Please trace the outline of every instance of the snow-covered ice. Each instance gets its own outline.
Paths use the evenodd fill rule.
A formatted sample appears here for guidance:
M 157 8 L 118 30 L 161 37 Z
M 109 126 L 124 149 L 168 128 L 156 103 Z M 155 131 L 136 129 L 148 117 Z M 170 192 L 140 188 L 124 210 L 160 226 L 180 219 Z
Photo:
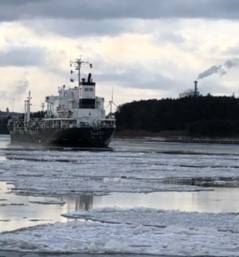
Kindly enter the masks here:
M 10 182 L 15 185 L 15 189 L 19 192 L 38 195 L 54 195 L 77 194 L 84 192 L 98 193 L 121 192 L 145 192 L 168 191 L 191 191 L 206 190 L 205 186 L 229 186 L 237 187 L 239 184 L 239 177 L 238 173 L 239 163 L 239 155 L 233 154 L 233 151 L 228 149 L 222 149 L 218 146 L 219 150 L 214 146 L 203 151 L 179 151 L 179 148 L 185 148 L 187 144 L 167 145 L 168 149 L 165 150 L 165 143 L 156 143 L 148 142 L 139 144 L 135 149 L 131 146 L 127 148 L 127 141 L 123 144 L 120 140 L 113 143 L 114 151 L 103 152 L 43 150 L 35 149 L 20 149 L 14 148 L 4 149 L 0 149 L 0 154 L 7 158 L 0 161 L 0 180 Z
M 130 224 L 150 226 L 168 227 L 169 226 L 181 226 L 192 227 L 196 226 L 201 227 L 216 227 L 225 230 L 227 229 L 239 233 L 239 214 L 235 213 L 223 213 L 219 214 L 207 213 L 188 212 L 168 211 L 157 210 L 152 208 L 136 208 L 132 209 L 110 208 L 103 208 L 101 209 L 96 209 L 89 211 L 75 211 L 63 214 L 63 216 L 74 219 L 83 219 L 107 223 Z
M 159 211 L 152 209 L 142 209 L 123 210 L 117 209 L 104 209 L 87 212 L 73 213 L 71 217 L 86 218 L 91 219 L 91 221 L 72 221 L 64 224 L 60 223 L 38 226 L 28 229 L 17 231 L 13 233 L 5 233 L 0 235 L 0 247 L 4 250 L 8 249 L 22 251 L 51 252 L 70 252 L 93 253 L 134 253 L 141 254 L 195 256 L 239 256 L 239 243 L 238 239 L 239 229 L 239 217 L 237 214 L 181 213 L 179 212 Z
M 37 204 L 50 205 L 64 205 L 65 203 L 66 202 L 56 199 L 45 199 L 43 200 L 30 200 L 29 203 Z

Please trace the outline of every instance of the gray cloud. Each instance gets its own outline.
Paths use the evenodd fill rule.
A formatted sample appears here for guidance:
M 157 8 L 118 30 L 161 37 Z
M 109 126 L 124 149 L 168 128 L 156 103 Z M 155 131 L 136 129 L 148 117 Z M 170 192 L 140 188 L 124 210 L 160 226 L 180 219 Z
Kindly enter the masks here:
M 73 19 L 99 19 L 132 18 L 143 18 L 147 19 L 168 18 L 200 18 L 233 19 L 238 19 L 239 15 L 239 4 L 238 0 L 202 0 L 198 1 L 188 0 L 170 0 L 166 1 L 152 0 L 103 0 L 73 0 L 69 1 L 61 0 L 43 0 L 39 1 L 33 0 L 2 0 L 0 4 L 0 20 L 11 20 L 28 19 L 40 17 Z
M 162 34 L 158 36 L 158 41 L 160 42 L 164 41 L 178 43 L 178 44 L 183 43 L 185 42 L 185 38 L 181 35 L 178 33 L 170 32 L 166 32 L 168 33 L 160 33 Z
M 182 26 L 175 20 L 147 20 L 147 22 L 143 22 L 139 19 L 102 19 L 104 20 L 74 19 L 69 20 L 61 19 L 36 19 L 30 20 L 22 21 L 22 24 L 32 30 L 39 34 L 56 34 L 61 35 L 67 37 L 74 38 L 88 36 L 113 36 L 121 34 L 127 32 L 127 33 L 146 34 L 150 34 L 155 42 L 156 43 L 174 43 L 181 44 L 185 42 L 185 39 L 183 35 L 181 30 Z M 175 31 L 170 30 L 169 27 L 175 28 Z
M 161 90 L 169 90 L 175 87 L 180 86 L 181 88 L 181 85 L 179 81 L 175 81 L 170 78 L 163 75 L 159 73 L 147 70 L 142 67 L 137 67 L 133 68 L 131 67 L 127 67 L 127 69 L 123 70 L 120 72 L 114 72 L 114 67 L 110 67 L 106 70 L 109 70 L 101 74 L 96 74 L 95 77 L 96 81 L 103 82 L 111 82 L 115 84 L 115 83 L 123 87 L 132 88 L 146 89 Z
M 61 19 L 44 19 L 42 20 L 37 19 L 29 21 L 29 20 L 23 22 L 24 25 L 34 30 L 39 33 L 44 33 L 48 32 L 62 35 L 68 37 L 91 36 L 100 36 L 109 34 L 112 35 L 116 35 L 120 33 L 125 31 L 129 32 L 133 32 L 137 30 L 135 29 L 129 21 L 125 20 L 115 20 L 107 19 L 101 20 L 95 21 L 97 20 L 73 19 L 69 20 Z
M 46 56 L 46 52 L 45 49 L 34 47 L 11 47 L 3 51 L 0 51 L 0 66 L 18 66 L 22 67 L 27 66 L 37 66 L 43 64 L 45 61 Z

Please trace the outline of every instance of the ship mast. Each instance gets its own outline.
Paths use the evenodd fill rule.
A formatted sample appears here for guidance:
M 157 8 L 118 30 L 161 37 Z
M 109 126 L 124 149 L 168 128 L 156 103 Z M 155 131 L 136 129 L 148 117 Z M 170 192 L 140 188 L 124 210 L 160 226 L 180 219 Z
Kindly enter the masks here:
M 114 103 L 113 98 L 113 87 L 112 89 L 112 93 L 111 98 L 109 102 L 110 110 L 110 116 L 112 116 L 113 112 L 113 107 Z
M 118 106 L 115 104 L 114 100 L 113 96 L 114 98 L 114 96 L 113 92 L 114 94 L 113 89 L 112 87 L 112 93 L 111 98 L 109 102 L 110 111 L 109 116 L 110 118 L 114 118 L 113 109 L 114 105 L 115 106 L 117 110 Z
M 81 67 L 83 63 L 84 62 L 80 59 L 77 59 L 76 62 L 76 66 L 77 64 L 76 69 L 78 72 L 78 84 L 80 87 L 81 77 Z
M 89 61 L 84 61 L 80 58 L 78 59 L 74 62 L 74 63 L 76 67 L 75 69 L 77 70 L 78 84 L 79 87 L 81 84 L 81 71 L 82 65 L 87 64 L 85 65 L 89 65 L 90 68 L 93 68 L 92 62 L 91 64 Z M 74 82 L 74 79 L 71 79 L 71 82 Z M 72 68 L 73 63 L 71 63 L 70 65 Z M 73 74 L 73 70 L 71 70 L 71 74 Z
M 25 114 L 24 119 L 26 126 L 30 121 L 31 105 L 31 99 L 32 99 L 31 95 L 31 91 L 30 90 L 27 98 L 25 101 Z

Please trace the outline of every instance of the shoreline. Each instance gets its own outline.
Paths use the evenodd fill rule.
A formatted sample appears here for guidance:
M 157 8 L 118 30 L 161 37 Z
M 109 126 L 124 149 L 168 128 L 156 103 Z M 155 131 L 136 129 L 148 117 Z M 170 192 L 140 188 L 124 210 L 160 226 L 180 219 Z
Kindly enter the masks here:
M 128 131 L 124 131 L 116 132 L 114 138 L 125 139 L 152 139 L 156 140 L 160 142 L 191 143 L 212 144 L 239 144 L 239 137 L 219 137 L 189 136 L 186 131 L 164 131 L 160 132 L 138 131 L 132 131 L 126 130 Z

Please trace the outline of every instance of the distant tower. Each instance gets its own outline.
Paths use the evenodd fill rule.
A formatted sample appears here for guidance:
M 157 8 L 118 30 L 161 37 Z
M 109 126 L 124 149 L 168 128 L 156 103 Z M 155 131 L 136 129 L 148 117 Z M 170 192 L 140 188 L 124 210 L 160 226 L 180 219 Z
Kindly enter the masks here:
M 194 89 L 190 89 L 183 92 L 179 94 L 180 99 L 181 98 L 190 97 L 199 97 L 200 95 L 200 93 L 198 89 L 198 81 L 196 81 L 198 80 L 194 81 Z
M 198 81 L 196 81 L 198 80 L 194 81 L 194 97 L 198 97 L 199 96 L 198 85 Z

